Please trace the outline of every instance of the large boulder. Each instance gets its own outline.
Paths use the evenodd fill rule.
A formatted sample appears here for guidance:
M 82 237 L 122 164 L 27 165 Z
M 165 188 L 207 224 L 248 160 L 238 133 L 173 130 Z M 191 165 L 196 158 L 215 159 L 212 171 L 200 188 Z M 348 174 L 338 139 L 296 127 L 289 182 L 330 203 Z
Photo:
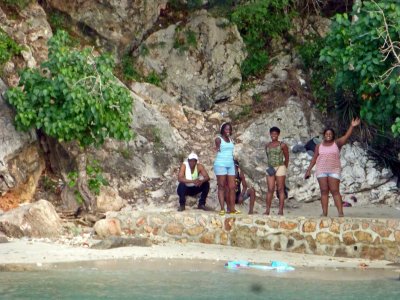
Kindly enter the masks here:
M 121 53 L 127 49 L 137 46 L 144 36 L 153 26 L 160 14 L 160 10 L 164 9 L 168 0 L 137 0 L 133 1 L 119 0 L 72 0 L 68 1 L 60 0 L 48 0 L 47 2 L 51 7 L 60 11 L 70 16 L 71 18 L 78 26 L 83 33 L 88 34 L 97 39 L 98 44 L 110 51 L 115 51 Z
M 1 141 L 0 146 L 0 207 L 5 204 L 5 198 L 9 201 L 15 204 L 22 202 L 30 201 L 35 191 L 40 176 L 44 168 L 44 161 L 40 154 L 40 151 L 35 131 L 23 132 L 16 131 L 13 124 L 14 114 L 11 109 L 6 103 L 2 96 L 7 88 L 0 79 L 0 137 Z M 3 207 L 7 209 L 11 207 Z
M 40 200 L 37 202 L 25 205 L 5 213 L 0 216 L 0 232 L 3 232 L 6 236 L 19 238 L 23 236 L 41 238 L 46 237 L 51 238 L 59 236 L 62 232 L 62 225 L 61 220 L 52 204 L 45 200 Z
M 136 62 L 137 67 L 142 71 L 145 76 L 154 73 L 163 78 L 163 84 L 166 90 L 171 94 L 179 97 L 182 103 L 200 110 L 207 110 L 216 102 L 236 97 L 241 84 L 240 66 L 245 57 L 244 44 L 236 27 L 223 18 L 214 18 L 208 15 L 206 11 L 201 11 L 193 15 L 186 24 L 181 23 L 175 24 L 151 34 L 141 46 Z
M 317 136 L 322 128 L 322 125 L 314 113 L 306 114 L 303 110 L 301 102 L 297 97 L 290 97 L 283 106 L 275 110 L 271 113 L 266 113 L 262 114 L 247 127 L 240 130 L 238 139 L 242 142 L 236 146 L 237 155 L 241 163 L 241 167 L 253 182 L 256 188 L 264 194 L 266 193 L 265 172 L 267 165 L 265 150 L 265 144 L 270 141 L 269 129 L 275 125 L 281 129 L 280 139 L 290 146 L 296 144 L 300 141 L 307 141 L 310 137 Z M 291 154 L 290 158 L 289 173 L 287 180 L 291 189 L 300 188 L 303 184 L 303 179 L 299 179 L 302 173 L 308 165 L 307 162 L 299 164 L 299 159 Z M 297 194 L 294 190 L 292 194 Z

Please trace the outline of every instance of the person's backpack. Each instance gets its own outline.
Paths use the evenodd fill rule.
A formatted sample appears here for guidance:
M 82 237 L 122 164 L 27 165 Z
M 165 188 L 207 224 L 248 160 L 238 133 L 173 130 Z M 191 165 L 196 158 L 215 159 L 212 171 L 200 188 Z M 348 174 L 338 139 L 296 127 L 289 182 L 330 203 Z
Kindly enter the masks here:
M 304 146 L 307 151 L 310 151 L 315 152 L 315 149 L 317 145 L 321 142 L 318 136 L 316 137 L 315 137 L 309 140 L 305 145 L 306 146 Z

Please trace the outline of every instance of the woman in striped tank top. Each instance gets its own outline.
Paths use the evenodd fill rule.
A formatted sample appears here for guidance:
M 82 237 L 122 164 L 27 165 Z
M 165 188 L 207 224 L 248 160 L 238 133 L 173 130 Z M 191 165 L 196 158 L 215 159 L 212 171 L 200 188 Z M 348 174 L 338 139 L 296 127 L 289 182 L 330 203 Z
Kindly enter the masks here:
M 218 197 L 221 208 L 220 215 L 225 215 L 225 202 L 226 200 L 228 210 L 230 214 L 240 214 L 240 211 L 235 209 L 235 190 L 236 186 L 235 179 L 236 175 L 233 155 L 234 149 L 234 144 L 231 138 L 232 131 L 232 127 L 230 123 L 223 123 L 220 129 L 220 135 L 215 140 L 215 149 L 217 152 L 214 164 L 214 172 L 217 178 L 218 192 Z M 227 195 L 227 199 L 225 199 L 225 195 Z
M 334 199 L 334 201 L 338 211 L 339 217 L 343 217 L 343 212 L 342 199 L 339 188 L 341 176 L 340 151 L 341 147 L 346 144 L 353 131 L 353 128 L 360 124 L 360 118 L 355 119 L 353 119 L 345 135 L 335 141 L 335 132 L 330 128 L 324 130 L 324 139 L 322 143 L 316 146 L 314 155 L 306 172 L 305 179 L 310 177 L 312 168 L 316 163 L 316 176 L 320 187 L 321 195 L 321 201 L 323 216 L 327 216 L 328 211 L 329 191 Z

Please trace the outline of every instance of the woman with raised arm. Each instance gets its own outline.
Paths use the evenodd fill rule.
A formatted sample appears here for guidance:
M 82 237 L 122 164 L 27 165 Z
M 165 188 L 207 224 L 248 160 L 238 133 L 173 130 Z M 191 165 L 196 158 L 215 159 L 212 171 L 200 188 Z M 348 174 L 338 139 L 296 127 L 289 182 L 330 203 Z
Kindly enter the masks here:
M 235 180 L 236 175 L 233 155 L 234 149 L 234 144 L 231 138 L 232 131 L 232 127 L 230 123 L 222 123 L 220 130 L 220 135 L 215 140 L 215 149 L 217 152 L 214 164 L 214 172 L 217 178 L 218 192 L 218 197 L 221 208 L 220 215 L 225 215 L 225 200 L 227 204 L 227 209 L 230 214 L 238 214 L 241 212 L 235 209 L 235 189 L 236 185 Z
M 327 216 L 328 212 L 328 208 L 329 192 L 333 197 L 334 201 L 337 208 L 339 217 L 343 217 L 344 216 L 343 212 L 342 199 L 339 188 L 341 176 L 340 150 L 347 142 L 352 133 L 354 128 L 360 124 L 360 118 L 354 118 L 344 136 L 335 140 L 335 133 L 333 129 L 329 128 L 325 129 L 323 135 L 324 135 L 322 143 L 316 146 L 314 155 L 306 172 L 305 179 L 310 177 L 312 169 L 316 163 L 316 176 L 320 187 L 321 195 L 322 216 Z

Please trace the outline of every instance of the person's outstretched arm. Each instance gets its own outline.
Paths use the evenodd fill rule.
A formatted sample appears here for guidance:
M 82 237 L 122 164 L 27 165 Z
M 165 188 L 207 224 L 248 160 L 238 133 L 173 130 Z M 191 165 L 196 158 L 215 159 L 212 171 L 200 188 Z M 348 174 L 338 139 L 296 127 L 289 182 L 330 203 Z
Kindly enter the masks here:
M 337 146 L 340 148 L 347 143 L 347 142 L 353 131 L 354 127 L 358 126 L 360 123 L 360 119 L 358 118 L 354 118 L 351 122 L 351 123 L 348 129 L 345 134 L 345 135 L 338 139 L 336 141 Z
M 307 170 L 305 174 L 304 178 L 307 179 L 311 176 L 311 171 L 314 166 L 316 163 L 317 159 L 319 155 L 319 146 L 321 145 L 317 145 L 315 149 L 313 157 Z

